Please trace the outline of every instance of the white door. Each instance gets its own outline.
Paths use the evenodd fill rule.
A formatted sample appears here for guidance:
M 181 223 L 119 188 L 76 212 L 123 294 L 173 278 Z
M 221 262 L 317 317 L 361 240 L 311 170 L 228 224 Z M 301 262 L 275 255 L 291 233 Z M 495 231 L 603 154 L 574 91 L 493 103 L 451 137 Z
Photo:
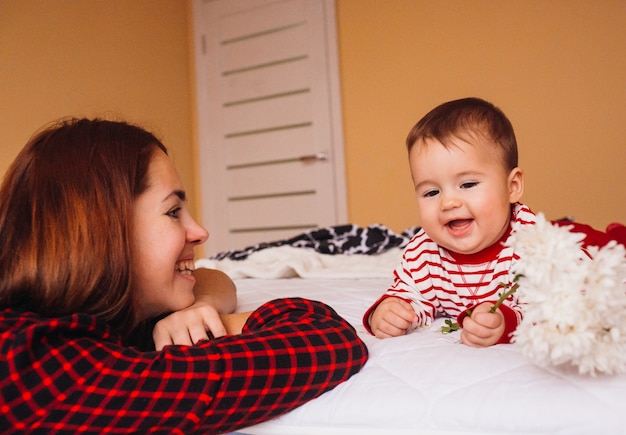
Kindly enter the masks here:
M 194 25 L 200 170 L 203 223 L 211 233 L 206 255 L 290 237 L 313 228 L 346 223 L 347 217 L 336 39 L 334 0 L 194 0 Z

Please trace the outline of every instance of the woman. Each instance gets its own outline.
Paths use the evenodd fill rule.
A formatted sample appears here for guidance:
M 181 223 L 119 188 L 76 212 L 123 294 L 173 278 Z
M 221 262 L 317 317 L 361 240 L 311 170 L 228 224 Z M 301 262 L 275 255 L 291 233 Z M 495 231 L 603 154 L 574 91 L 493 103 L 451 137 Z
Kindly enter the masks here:
M 299 299 L 269 301 L 251 314 L 221 314 L 235 309 L 234 287 L 229 279 L 215 271 L 205 271 L 197 286 L 193 268 L 193 248 L 207 240 L 209 234 L 190 217 L 183 185 L 162 144 L 151 133 L 123 122 L 81 119 L 66 121 L 43 131 L 28 142 L 6 174 L 0 192 L 0 317 L 0 432 L 143 433 L 221 433 L 248 426 L 284 413 L 327 391 L 356 373 L 367 360 L 367 350 L 352 328 L 330 308 L 320 303 Z M 143 352 L 133 345 L 139 324 L 168 312 L 176 312 L 154 328 L 155 350 Z

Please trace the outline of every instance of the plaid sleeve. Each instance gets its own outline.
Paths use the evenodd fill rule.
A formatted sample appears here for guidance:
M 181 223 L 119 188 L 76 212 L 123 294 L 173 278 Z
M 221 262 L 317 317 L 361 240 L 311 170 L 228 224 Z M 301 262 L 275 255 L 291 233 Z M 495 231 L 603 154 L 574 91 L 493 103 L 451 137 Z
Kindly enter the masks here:
M 240 335 L 223 337 L 194 346 L 168 346 L 163 351 L 142 353 L 109 340 L 91 337 L 74 325 L 53 324 L 46 327 L 29 327 L 27 332 L 14 337 L 0 329 L 0 390 L 2 397 L 0 408 L 0 432 L 135 433 L 224 433 L 260 422 L 286 412 L 328 391 L 357 372 L 367 360 L 367 350 L 352 327 L 329 307 L 321 303 L 302 299 L 282 299 L 266 303 L 251 315 Z M 72 316 L 73 322 L 81 323 L 80 316 Z M 94 333 L 95 325 L 83 326 Z

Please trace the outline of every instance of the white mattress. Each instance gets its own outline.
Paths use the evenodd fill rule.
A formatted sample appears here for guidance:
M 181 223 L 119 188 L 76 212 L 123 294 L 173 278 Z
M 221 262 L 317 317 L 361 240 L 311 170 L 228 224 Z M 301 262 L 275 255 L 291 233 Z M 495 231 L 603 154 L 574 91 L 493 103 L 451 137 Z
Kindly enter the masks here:
M 458 343 L 458 333 L 443 335 L 440 331 L 441 319 L 431 326 L 402 337 L 380 340 L 368 334 L 361 325 L 362 313 L 379 297 L 389 282 L 389 278 L 365 279 L 293 279 L 237 279 L 239 310 L 251 310 L 268 300 L 284 296 L 298 296 L 323 301 L 331 306 L 354 326 L 369 348 L 370 359 L 360 373 L 326 394 L 276 419 L 238 431 L 245 434 L 455 434 L 488 434 L 501 433 L 524 434 L 609 434 L 626 433 L 626 375 L 593 377 L 579 375 L 575 368 L 541 368 L 524 359 L 515 344 L 476 349 Z

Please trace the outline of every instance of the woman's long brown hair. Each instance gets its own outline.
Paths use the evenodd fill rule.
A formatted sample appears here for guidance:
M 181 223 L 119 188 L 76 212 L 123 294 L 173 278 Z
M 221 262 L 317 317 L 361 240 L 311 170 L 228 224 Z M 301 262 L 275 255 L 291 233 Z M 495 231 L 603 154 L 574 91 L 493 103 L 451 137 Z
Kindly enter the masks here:
M 7 172 L 0 190 L 0 307 L 13 307 L 35 312 L 44 317 L 57 317 L 81 312 L 97 316 L 119 331 L 128 331 L 135 324 L 135 311 L 131 286 L 130 240 L 133 202 L 147 187 L 147 169 L 155 152 L 168 152 L 154 135 L 129 123 L 103 120 L 71 119 L 54 125 L 35 135 L 25 146 Z

